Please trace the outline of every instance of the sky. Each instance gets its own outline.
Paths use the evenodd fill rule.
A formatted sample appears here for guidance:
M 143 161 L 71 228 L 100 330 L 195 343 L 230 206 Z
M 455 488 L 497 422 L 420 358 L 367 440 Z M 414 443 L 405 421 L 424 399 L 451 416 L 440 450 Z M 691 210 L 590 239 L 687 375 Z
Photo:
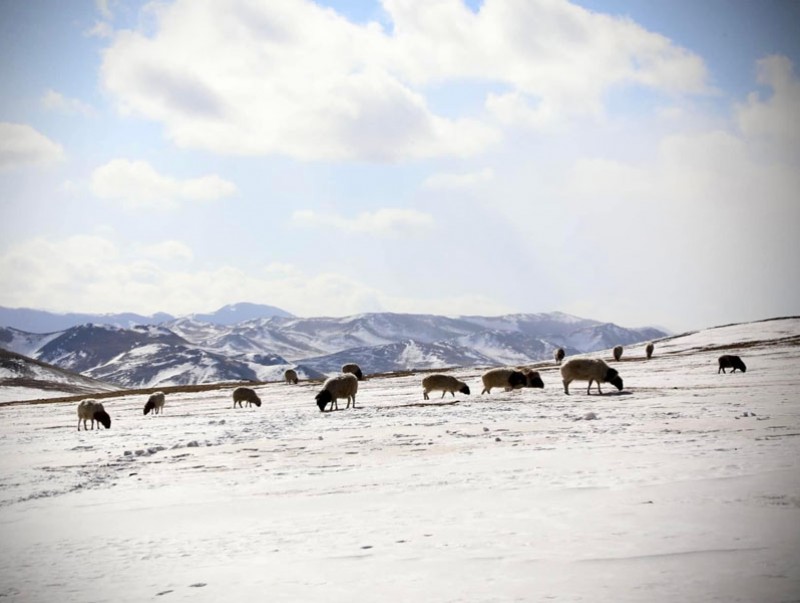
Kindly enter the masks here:
M 800 2 L 723 0 L 657 2 L 609 0 L 385 0 L 381 2 L 335 0 L 0 1 L 0 305 L 68 312 L 196 313 L 243 301 L 273 305 L 300 316 L 338 316 L 377 311 L 469 315 L 560 311 L 630 327 L 652 325 L 679 331 L 800 313 Z

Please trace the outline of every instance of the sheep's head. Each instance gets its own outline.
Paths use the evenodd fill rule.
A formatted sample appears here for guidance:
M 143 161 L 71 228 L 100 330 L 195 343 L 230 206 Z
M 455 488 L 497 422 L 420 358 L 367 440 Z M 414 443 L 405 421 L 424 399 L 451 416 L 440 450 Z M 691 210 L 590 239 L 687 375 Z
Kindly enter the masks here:
M 469 385 L 464 384 L 459 390 L 459 392 L 466 395 L 470 395 L 470 390 L 468 386 Z
M 612 384 L 620 391 L 623 389 L 623 381 L 616 370 L 617 369 L 610 368 L 607 372 L 605 377 L 605 381 Z
M 252 401 L 258 407 L 262 406 L 261 405 L 261 401 L 259 397 L 257 396 L 256 395 Z
M 517 388 L 526 386 L 528 381 L 527 377 L 524 372 L 518 371 L 512 371 L 509 376 L 508 385 L 512 388 L 516 389 Z
M 93 417 L 97 422 L 102 424 L 106 429 L 110 429 L 111 419 L 107 412 L 103 410 L 99 410 L 94 413 Z
M 527 376 L 527 386 L 534 388 L 544 388 L 544 384 L 538 372 L 536 371 L 531 371 Z
M 353 373 L 357 378 L 360 381 L 364 380 L 364 376 L 360 368 L 357 368 Z
M 327 390 L 322 390 L 315 396 L 316 402 L 318 407 L 321 412 L 325 410 L 325 406 L 333 400 L 331 393 Z
M 746 372 L 746 366 L 742 360 L 738 357 L 734 357 L 733 362 L 733 366 L 743 372 Z
M 154 409 L 155 405 L 155 404 L 151 398 L 150 400 L 148 400 L 144 407 L 143 414 L 146 415 L 152 410 Z

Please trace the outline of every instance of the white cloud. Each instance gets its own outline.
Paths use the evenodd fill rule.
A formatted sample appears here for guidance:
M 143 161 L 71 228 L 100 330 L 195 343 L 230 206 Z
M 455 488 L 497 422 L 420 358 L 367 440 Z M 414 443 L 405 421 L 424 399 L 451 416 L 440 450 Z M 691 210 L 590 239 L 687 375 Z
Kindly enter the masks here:
M 89 37 L 106 38 L 112 38 L 114 33 L 113 26 L 109 22 L 103 21 L 96 21 L 94 25 L 88 30 L 84 31 L 84 35 Z
M 104 19 L 108 20 L 112 18 L 113 14 L 111 10 L 109 0 L 95 0 L 95 5 L 98 11 Z
M 745 103 L 737 105 L 735 112 L 738 126 L 745 136 L 756 141 L 769 143 L 778 146 L 783 153 L 793 154 L 796 158 L 800 157 L 800 80 L 794 75 L 792 61 L 784 56 L 773 55 L 760 60 L 757 65 L 759 83 L 772 89 L 772 96 L 765 100 L 756 92 L 751 93 Z
M 422 186 L 429 189 L 440 190 L 468 188 L 489 182 L 494 178 L 494 171 L 489 167 L 479 171 L 462 173 L 443 173 L 433 174 L 424 180 Z
M 386 0 L 383 7 L 393 26 L 390 32 L 375 23 L 357 24 L 309 1 L 254 4 L 229 0 L 181 0 L 169 5 L 150 5 L 156 20 L 155 33 L 119 31 L 104 56 L 101 79 L 124 113 L 133 113 L 163 123 L 169 137 L 179 146 L 236 154 L 282 154 L 301 159 L 351 159 L 383 161 L 481 153 L 500 139 L 494 120 L 439 114 L 431 109 L 425 96 L 426 86 L 466 80 L 504 86 L 509 92 L 487 97 L 487 108 L 509 122 L 539 126 L 571 116 L 595 116 L 603 111 L 603 96 L 615 85 L 640 85 L 675 94 L 707 93 L 705 68 L 700 58 L 628 20 L 600 15 L 559 0 L 487 0 L 476 14 L 458 0 L 419 3 L 406 0 Z
M 193 260 L 194 256 L 193 252 L 190 247 L 185 244 L 178 241 L 171 240 L 154 244 L 142 246 L 140 252 L 142 256 L 156 260 L 165 261 L 178 261 L 187 262 Z
M 174 241 L 145 245 L 125 244 L 100 236 L 78 235 L 64 239 L 37 238 L 15 245 L 0 256 L 0 305 L 15 307 L 32 307 L 63 311 L 112 312 L 122 309 L 148 314 L 160 311 L 182 314 L 214 309 L 226 304 L 243 301 L 263 301 L 303 316 L 344 315 L 369 311 L 430 312 L 451 315 L 463 313 L 497 313 L 509 310 L 490 297 L 475 295 L 454 296 L 433 301 L 411 296 L 391 296 L 362 281 L 334 272 L 309 273 L 289 264 L 267 264 L 260 270 L 244 270 L 227 265 L 211 269 L 184 265 L 175 268 L 162 261 L 165 254 L 175 259 L 188 260 L 191 250 Z
M 62 147 L 58 144 L 28 125 L 4 122 L 0 122 L 0 169 L 17 167 L 25 165 L 38 164 L 48 164 L 64 160 L 64 152 Z
M 46 109 L 69 114 L 80 114 L 86 116 L 92 116 L 97 112 L 89 105 L 77 99 L 69 98 L 49 88 L 43 96 L 41 100 L 42 106 Z
M 161 207 L 175 207 L 178 201 L 211 201 L 230 196 L 237 190 L 235 185 L 214 174 L 191 179 L 182 180 L 160 174 L 146 161 L 132 161 L 124 159 L 115 159 L 95 169 L 91 177 L 91 190 L 97 197 L 120 201 L 128 207 L 148 206 Z
M 341 216 L 334 214 L 323 214 L 310 210 L 298 210 L 293 213 L 292 220 L 297 224 L 304 226 L 318 227 L 329 231 L 334 238 L 338 232 L 352 232 L 380 236 L 404 236 L 428 230 L 433 227 L 434 221 L 431 215 L 412 209 L 384 208 L 371 212 L 363 212 L 351 218 Z

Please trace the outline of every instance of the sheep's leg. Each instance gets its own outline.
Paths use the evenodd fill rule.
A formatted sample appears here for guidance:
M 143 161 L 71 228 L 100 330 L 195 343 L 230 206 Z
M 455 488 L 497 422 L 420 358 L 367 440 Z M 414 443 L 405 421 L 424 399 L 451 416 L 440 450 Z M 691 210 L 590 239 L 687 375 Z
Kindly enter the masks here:
M 569 394 L 568 388 L 570 381 L 566 380 L 562 380 L 562 381 L 564 387 L 564 391 L 566 395 L 570 395 Z
M 356 397 L 354 393 L 352 397 L 353 408 L 355 409 L 356 407 Z
M 428 392 L 427 390 L 423 390 L 424 401 L 425 400 L 429 400 Z
M 77 430 L 80 431 L 81 418 L 79 416 L 78 421 Z

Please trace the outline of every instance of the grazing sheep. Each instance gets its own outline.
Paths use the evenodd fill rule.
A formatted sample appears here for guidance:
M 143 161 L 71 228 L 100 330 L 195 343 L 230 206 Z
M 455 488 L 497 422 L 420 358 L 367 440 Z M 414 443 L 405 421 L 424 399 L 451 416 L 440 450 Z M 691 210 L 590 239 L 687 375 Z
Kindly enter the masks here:
M 355 375 L 359 381 L 365 380 L 360 367 L 354 363 L 349 363 L 344 365 L 343 364 L 341 371 L 346 374 L 349 373 Z
M 646 345 L 645 351 L 646 353 L 646 357 L 648 360 L 652 357 L 654 350 L 654 344 L 651 342 Z
M 562 348 L 557 348 L 554 352 L 554 359 L 556 363 L 556 364 L 560 364 L 564 358 L 565 356 L 565 350 Z
M 80 428 L 81 421 L 83 421 L 84 431 L 87 430 L 86 421 L 91 419 L 91 427 L 93 431 L 96 420 L 99 426 L 101 423 L 106 429 L 110 429 L 111 419 L 101 403 L 93 399 L 85 399 L 79 403 L 77 408 L 78 420 L 78 432 Z
M 495 368 L 489 370 L 482 375 L 482 380 L 484 387 L 481 393 L 491 393 L 491 389 L 495 387 L 501 387 L 508 391 L 519 388 L 524 387 L 528 384 L 528 379 L 525 373 L 519 370 L 508 368 Z
M 332 411 L 334 407 L 338 410 L 338 398 L 347 398 L 347 408 L 349 408 L 352 399 L 353 408 L 356 408 L 355 398 L 358 390 L 358 379 L 356 375 L 351 373 L 347 373 L 334 376 L 327 379 L 323 384 L 323 388 L 315 397 L 317 405 L 320 411 L 324 411 L 326 405 L 330 402 Z
M 719 364 L 718 375 L 720 371 L 726 373 L 726 368 L 732 368 L 734 373 L 738 369 L 742 372 L 746 372 L 746 366 L 739 356 L 735 355 L 721 355 L 718 360 Z
M 442 391 L 442 399 L 448 391 L 454 397 L 456 391 L 466 395 L 470 395 L 470 389 L 465 383 L 452 376 L 443 374 L 431 374 L 422 379 L 423 391 L 424 400 L 429 400 L 428 393 L 434 391 Z
M 238 402 L 239 407 L 242 408 L 242 401 L 247 401 L 247 408 L 253 404 L 260 408 L 261 404 L 261 400 L 254 390 L 246 387 L 237 387 L 233 392 L 233 408 L 235 408 Z
M 163 409 L 165 402 L 165 394 L 159 391 L 152 394 L 148 399 L 144 407 L 143 415 L 147 415 L 151 410 L 155 416 L 155 414 L 163 413 Z
M 296 371 L 292 369 L 287 369 L 284 374 L 284 376 L 286 383 L 294 384 L 298 384 L 298 376 Z
M 579 358 L 572 358 L 563 365 L 560 370 L 563 381 L 565 394 L 569 394 L 568 387 L 570 382 L 574 380 L 588 380 L 587 394 L 589 394 L 592 382 L 597 382 L 598 393 L 602 394 L 600 386 L 600 382 L 608 382 L 616 386 L 620 392 L 623 388 L 623 380 L 619 375 L 617 370 L 611 368 L 601 359 Z
M 623 352 L 623 346 L 619 345 L 618 345 L 613 348 L 613 357 L 615 361 L 619 361 L 622 356 Z

